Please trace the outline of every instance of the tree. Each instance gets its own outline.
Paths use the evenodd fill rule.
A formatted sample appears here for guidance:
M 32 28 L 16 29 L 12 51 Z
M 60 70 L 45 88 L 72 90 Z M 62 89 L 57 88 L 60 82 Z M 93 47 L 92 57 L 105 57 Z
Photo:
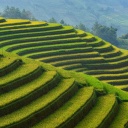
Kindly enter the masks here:
M 63 19 L 59 22 L 63 25 L 65 24 L 65 23 Z
M 57 23 L 57 22 L 53 16 L 50 20 L 49 18 L 49 22 L 52 23 Z
M 90 30 L 86 27 L 85 26 L 85 25 L 81 23 L 75 26 L 76 29 L 80 29 L 84 31 L 88 31 Z
M 24 8 L 22 11 L 18 8 L 12 7 L 7 6 L 4 10 L 3 13 L 1 13 L 2 16 L 6 18 L 12 18 L 19 19 L 23 19 L 36 20 L 30 11 L 26 11 Z
M 92 29 L 92 33 L 98 36 L 107 41 L 112 43 L 113 44 L 117 46 L 118 45 L 117 36 L 117 28 L 111 27 L 113 26 L 109 27 L 99 24 L 100 23 L 96 22 L 93 27 Z
M 23 19 L 27 19 L 36 20 L 30 11 L 26 11 L 24 8 L 21 13 L 21 18 Z
M 67 26 L 70 24 L 68 24 L 62 19 L 60 22 L 60 24 Z
M 128 39 L 128 33 L 126 34 L 121 36 L 120 38 L 123 39 Z
M 86 31 L 86 28 L 84 24 L 80 23 L 78 26 L 79 29 Z

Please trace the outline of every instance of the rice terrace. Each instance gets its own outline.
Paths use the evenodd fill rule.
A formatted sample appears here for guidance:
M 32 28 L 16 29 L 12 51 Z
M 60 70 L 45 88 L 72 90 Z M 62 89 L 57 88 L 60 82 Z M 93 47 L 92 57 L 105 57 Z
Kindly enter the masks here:
M 117 47 L 102 39 L 88 32 L 83 31 L 70 26 L 64 26 L 58 23 L 51 23 L 43 21 L 34 21 L 18 19 L 6 19 L 2 17 L 0 19 L 0 128 L 74 128 L 128 128 L 128 55 L 128 51 Z

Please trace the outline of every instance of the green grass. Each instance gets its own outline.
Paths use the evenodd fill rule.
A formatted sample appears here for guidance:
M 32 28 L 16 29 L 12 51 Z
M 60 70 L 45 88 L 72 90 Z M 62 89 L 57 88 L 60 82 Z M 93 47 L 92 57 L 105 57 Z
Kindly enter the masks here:
M 100 45 L 100 47 L 104 45 L 105 45 L 105 43 L 101 38 L 95 37 L 95 41 L 86 41 L 90 43 L 88 44 L 94 47 L 99 47 Z M 86 36 L 84 37 L 85 39 L 86 37 Z M 87 36 L 87 37 L 88 37 L 89 36 Z M 93 38 L 94 38 L 94 37 L 93 36 Z
M 119 51 L 121 50 L 114 50 L 113 51 L 106 53 L 102 53 L 101 55 L 105 57 L 103 58 L 111 58 L 122 55 L 123 54 Z
M 112 86 L 112 85 L 105 83 L 102 82 L 93 77 L 82 73 L 78 73 L 73 71 L 67 71 L 59 68 L 55 68 L 55 67 L 49 64 L 46 64 L 42 62 L 35 62 L 38 63 L 42 65 L 44 69 L 49 70 L 56 70 L 60 73 L 59 74 L 66 78 L 72 77 L 76 78 L 74 79 L 81 84 L 88 86 L 92 86 L 97 89 L 104 89 L 108 92 L 106 93 L 111 93 L 113 94 L 117 93 L 122 100 L 128 100 L 128 93 L 121 90 Z M 32 63 L 33 61 L 33 60 L 25 58 L 23 59 L 27 61 L 25 62 Z M 15 57 L 15 54 L 11 54 L 14 55 Z
M 14 35 L 14 37 L 17 36 L 21 36 L 22 34 L 26 37 L 28 36 L 27 33 L 27 32 L 31 32 L 30 33 L 29 35 L 36 33 L 43 33 L 43 35 L 45 35 L 44 32 L 46 31 L 46 34 L 48 34 L 47 32 L 52 32 L 51 35 L 55 32 L 59 32 L 59 31 L 63 32 L 64 30 L 66 33 L 65 29 L 69 29 L 67 28 L 73 29 L 73 28 L 69 26 L 63 27 L 61 25 L 57 24 L 51 24 L 51 23 L 44 26 L 43 27 L 41 31 L 37 29 L 35 28 L 37 27 L 24 28 L 26 27 L 12 30 L 13 31 L 13 35 L 11 31 L 10 32 L 10 37 Z M 84 38 L 88 38 L 95 37 L 96 41 L 90 42 L 90 45 L 89 43 L 89 39 L 86 43 L 86 47 L 87 45 L 87 44 L 91 46 L 91 44 L 96 44 L 97 46 L 96 48 L 92 47 L 92 52 L 99 52 L 97 53 L 101 56 L 104 55 L 105 51 L 114 49 L 117 48 L 104 41 L 103 42 L 104 45 L 98 44 L 98 43 L 103 40 L 91 34 L 80 30 L 76 30 L 76 34 L 80 37 L 84 39 Z M 8 24 L 10 24 L 10 26 L 6 26 L 6 25 L 1 28 L 5 28 L 3 27 L 11 28 L 11 27 L 13 28 L 10 23 L 13 22 L 11 23 L 17 22 L 18 24 L 15 26 L 17 27 L 19 26 L 20 27 L 19 23 L 22 22 L 22 20 L 14 21 L 16 20 L 7 20 Z M 25 24 L 26 21 L 23 22 L 25 23 L 20 25 L 23 26 L 29 26 L 29 25 L 31 26 L 35 24 L 37 25 L 38 24 L 38 22 L 36 23 L 35 22 L 27 23 Z M 9 34 L 7 30 L 3 30 L 2 29 L 1 34 L 3 33 L 3 37 L 6 33 L 7 35 Z M 34 52 L 34 50 L 32 50 L 28 56 L 31 55 L 31 56 L 33 55 L 32 52 Z M 124 67 L 122 69 L 122 71 L 126 72 L 124 71 L 128 68 Z M 124 66 L 123 63 L 128 63 L 121 61 L 123 62 L 119 62 L 123 64 L 121 65 Z M 51 50 L 49 49 L 44 49 L 44 52 L 46 52 L 46 50 Z M 60 49 L 57 50 L 57 49 L 55 51 L 61 51 L 65 49 L 60 50 Z M 59 27 L 57 28 L 54 26 L 61 26 L 59 29 Z M 69 49 L 69 46 L 65 47 L 63 47 Z M 116 71 L 120 70 L 119 68 L 118 70 L 118 65 Z M 14 52 L 20 51 L 19 50 L 19 49 L 15 51 Z M 36 47 L 35 49 L 35 53 L 36 55 Z M 41 22 L 39 23 L 39 24 L 43 23 Z M 111 55 L 111 53 L 107 53 Z M 112 64 L 113 65 L 115 62 L 112 63 Z M 26 50 L 30 51 L 27 49 L 26 49 Z M 24 53 L 26 52 L 24 51 L 23 51 Z M 101 67 L 100 64 L 99 67 Z M 85 67 L 86 69 L 86 64 Z M 45 31 L 43 31 L 44 29 Z M 41 48 L 40 50 L 42 50 Z M 108 59 L 107 61 L 109 61 Z M 25 30 L 27 31 L 24 31 Z M 103 49 L 104 48 L 106 49 Z M 26 55 L 27 57 L 27 54 Z M 120 68 L 120 65 L 119 66 Z M 84 67 L 83 68 L 84 70 Z
M 70 39 L 65 39 L 59 40 L 64 43 L 69 42 L 68 44 L 55 44 L 53 42 L 56 42 L 56 40 L 55 40 L 52 42 L 53 44 L 52 44 L 48 46 L 47 45 L 45 46 L 44 47 L 42 43 L 36 47 L 32 46 L 33 47 L 26 47 L 21 49 L 19 48 L 23 46 L 21 44 L 19 47 L 15 46 L 17 47 L 12 47 L 12 49 L 10 45 L 10 48 L 6 51 L 10 51 L 8 52 L 13 51 L 13 52 L 18 54 L 21 55 L 25 55 L 27 53 L 41 51 L 48 51 L 53 49 L 53 50 L 57 50 L 62 49 L 64 50 L 68 48 L 73 48 L 80 47 L 78 48 L 86 47 L 86 46 L 85 42 L 78 42 L 79 41 L 81 40 L 78 38 L 72 38 L 74 39 L 68 38 Z M 32 44 L 28 44 L 29 46 Z M 75 42 L 76 40 L 77 42 Z M 54 46 L 54 49 L 53 48 Z
M 112 127 L 116 127 L 119 121 L 121 126 L 125 125 L 128 119 L 127 110 L 128 106 L 126 101 L 128 101 L 128 92 L 119 89 L 128 89 L 128 73 L 127 75 L 128 68 L 127 64 L 128 60 L 127 58 L 128 54 L 126 50 L 120 49 L 101 39 L 89 33 L 80 30 L 76 30 L 70 26 L 63 27 L 62 25 L 54 23 L 39 22 L 37 21 L 31 22 L 28 20 L 5 20 L 8 22 L 0 23 L 1 28 L 0 35 L 0 74 L 0 127 L 33 127 L 58 127 L 56 126 L 65 127 L 73 127 L 79 123 L 78 126 L 82 127 L 86 126 L 87 128 L 91 127 L 103 127 L 107 124 L 111 124 Z M 62 68 L 85 72 L 81 73 L 73 71 L 67 71 Z M 104 82 L 106 81 L 120 87 L 117 88 Z M 116 114 L 115 112 L 117 105 L 119 106 L 119 110 Z M 83 73 L 94 74 L 95 77 L 90 76 Z M 29 59 L 24 57 L 31 57 L 36 60 Z M 23 57 L 16 55 L 15 53 L 22 55 Z M 11 51 L 13 53 L 6 52 L 5 50 Z M 102 80 L 102 82 L 95 78 L 96 77 Z M 61 67 L 54 67 L 52 64 Z M 48 62 L 47 64 L 40 61 Z M 123 116 L 121 121 L 122 114 Z
M 64 95 L 65 93 L 66 95 L 66 91 L 74 85 L 74 79 L 63 79 L 58 86 L 51 91 L 45 95 L 34 101 L 30 104 L 25 106 L 22 108 L 10 114 L 4 116 L 0 118 L 0 127 L 3 127 L 11 125 L 19 122 L 23 123 L 21 122 L 23 121 L 27 118 L 31 116 L 32 119 L 34 115 L 35 114 L 42 110 L 43 111 L 46 113 L 47 111 L 46 112 L 44 111 L 49 105 L 54 104 L 54 103 L 57 99 L 58 102 L 60 98 L 62 100 L 60 97 Z M 67 86 L 64 85 L 66 84 Z
M 1 116 L 6 115 L 17 110 L 26 105 L 28 105 L 28 104 L 42 96 L 44 94 L 45 94 L 52 89 L 57 86 L 61 79 L 59 75 L 54 71 L 48 71 L 50 72 L 45 72 L 41 75 L 37 77 L 37 76 L 31 81 L 27 84 L 25 84 L 18 88 L 10 91 L 10 92 L 4 94 L 0 96 L 1 102 L 0 110 L 0 114 Z
M 56 68 L 53 66 L 52 65 L 41 62 L 36 61 L 34 62 L 40 65 L 42 65 L 42 67 L 46 70 L 58 70 L 56 71 L 60 73 L 59 74 L 66 78 L 72 77 L 76 78 L 74 79 L 81 84 L 92 86 L 97 89 L 102 89 L 104 88 L 107 92 L 108 93 L 115 93 L 113 94 L 117 93 L 121 98 L 121 99 L 126 100 L 128 100 L 128 93 L 121 90 L 112 86 L 112 85 L 105 83 L 102 82 L 91 76 L 81 73 L 77 73 L 73 71 L 68 71 L 58 68 Z M 3 54 L 6 56 L 11 58 L 12 57 L 16 57 L 20 59 L 22 58 L 25 63 L 33 63 L 33 60 L 31 59 L 26 58 L 17 56 L 17 55 L 13 53 L 9 54 L 8 52 L 3 51 Z M 2 52 L 2 51 L 0 52 L 1 54 Z
M 5 18 L 0 17 L 0 23 L 5 22 L 7 21 L 4 19 Z
M 18 79 L 19 79 L 24 76 L 28 75 L 38 68 L 38 65 L 34 64 L 26 64 L 21 66 L 16 70 L 15 70 L 7 75 L 0 78 L 1 83 L 0 81 L 0 87 L 5 86 L 3 85 L 7 85 L 7 83 L 9 83 Z
M 25 37 L 24 38 L 28 37 L 32 37 L 35 36 L 33 37 L 38 36 L 43 36 L 47 35 L 45 36 L 51 35 L 52 36 L 56 34 L 64 34 L 68 33 L 75 32 L 73 28 L 74 27 L 70 27 L 66 26 L 61 29 L 50 30 L 44 31 L 36 31 L 30 32 L 24 33 L 26 32 L 22 33 L 17 33 L 19 34 L 15 33 L 9 34 L 5 35 L 7 34 L 0 36 L 0 40 L 5 40 L 3 41 L 7 40 L 21 38 Z M 33 26 L 30 26 L 30 30 L 32 27 Z M 43 26 L 39 26 L 40 28 Z
M 77 81 L 82 84 L 92 86 L 96 88 L 97 89 L 102 89 L 104 88 L 107 92 L 108 93 L 115 93 L 113 94 L 117 93 L 120 96 L 122 100 L 128 100 L 128 93 L 120 90 L 121 89 L 116 88 L 111 85 L 104 83 L 100 81 L 95 78 L 88 75 L 86 75 L 82 73 L 78 73 L 71 71 L 66 71 L 62 69 L 56 68 L 51 65 L 40 62 L 35 62 L 43 66 L 44 69 L 49 70 L 57 70 L 62 76 L 66 78 L 70 77 L 74 77 L 76 80 Z M 11 56 L 21 58 L 14 54 L 8 54 L 7 52 L 3 52 L 5 56 L 6 54 L 9 57 L 13 57 Z M 26 63 L 33 63 L 33 60 L 25 58 L 22 57 Z
M 8 41 L 10 41 L 14 44 L 16 44 L 18 41 L 22 43 L 32 42 L 36 41 L 47 40 L 62 39 L 65 38 L 69 38 L 76 37 L 76 35 L 73 31 L 72 33 L 64 34 L 53 35 L 49 35 L 45 36 L 39 35 L 35 37 L 34 35 L 34 38 L 31 34 L 31 37 L 23 37 L 23 34 L 21 38 L 15 38 L 15 37 L 10 40 L 9 38 L 8 40 L 8 36 L 5 40 L 7 44 Z
M 6 75 L 11 72 L 15 70 L 16 70 L 16 68 L 20 67 L 21 63 L 22 65 L 22 60 L 21 59 L 17 59 L 12 57 L 13 58 L 5 58 L 3 59 L 1 64 L 0 67 L 0 76 L 2 76 Z
M 91 63 L 95 63 L 93 62 L 98 63 L 99 62 L 100 63 L 104 62 L 104 58 L 100 57 L 98 57 L 94 60 L 93 58 L 86 59 L 83 57 L 78 58 L 80 59 L 74 59 L 76 58 L 73 59 L 63 60 L 61 61 L 62 60 L 58 61 L 55 62 L 53 61 L 50 63 L 56 66 L 65 66 L 66 65 L 73 64 L 76 63 L 74 64 L 79 63 L 84 63 L 82 64 L 86 63 L 85 64 Z M 44 60 L 44 62 L 45 62 L 45 61 Z
M 77 70 L 77 68 L 82 67 L 84 67 L 80 64 L 82 63 L 75 63 L 77 64 L 72 64 L 61 66 L 61 68 L 63 68 L 71 70 L 73 69 L 74 71 L 76 67 Z
M 100 126 L 100 124 L 102 124 L 105 119 L 110 112 L 113 111 L 113 109 L 112 111 L 114 104 L 115 106 L 116 100 L 114 95 L 108 95 L 106 96 L 102 96 L 97 99 L 97 103 L 96 104 L 91 110 L 85 117 L 75 128 L 96 128 Z M 103 124 L 102 128 L 104 126 Z
M 51 24 L 46 26 L 40 27 L 41 26 L 37 27 L 26 28 L 14 29 L 16 30 L 11 29 L 13 30 L 4 30 L 0 31 L 0 34 L 3 35 L 15 34 L 20 33 L 32 32 L 39 31 L 46 31 L 50 30 L 61 29 L 62 27 L 62 25 L 56 23 L 55 25 L 55 23 L 51 23 Z
M 105 74 L 104 76 L 98 75 L 96 75 L 94 76 L 101 80 L 106 80 L 104 79 L 112 80 L 110 79 L 114 80 L 112 79 L 118 79 L 116 80 L 121 79 L 125 78 L 124 79 L 126 78 L 127 80 L 128 74 L 128 73 L 124 72 L 126 73 L 116 74 Z
M 123 100 L 124 100 L 128 99 L 128 92 L 126 92 L 112 86 L 112 85 L 105 83 L 102 82 L 91 76 L 87 75 L 84 76 L 88 84 L 88 86 L 92 86 L 97 89 L 102 89 L 106 91 L 107 93 L 111 94 L 115 94 L 119 95 L 119 97 Z
M 89 54 L 90 55 L 91 54 L 96 56 L 97 55 L 99 54 L 97 52 L 93 52 L 91 51 L 91 47 L 84 47 L 82 48 L 73 48 L 69 49 L 71 48 L 67 49 L 62 50 L 64 49 L 62 49 L 49 51 L 44 51 L 33 53 L 29 53 L 31 54 L 24 55 L 25 57 L 36 58 L 37 59 L 43 57 L 47 57 L 56 55 L 61 54 L 61 56 L 65 55 L 66 53 L 68 55 L 69 53 L 69 55 L 74 53 L 78 54 L 79 52 L 79 54 L 86 53 L 88 55 Z
M 87 33 L 86 32 L 82 30 L 76 29 L 77 35 L 81 37 L 87 36 Z
M 99 47 L 95 47 L 93 48 L 101 54 L 102 53 L 103 53 L 111 51 L 114 49 L 112 45 L 110 43 L 106 43 L 105 41 L 104 45 L 103 45 Z M 93 47 L 91 44 L 90 45 Z
M 105 59 L 109 62 L 119 61 L 125 59 L 127 59 L 128 58 L 128 54 L 126 53 L 121 54 L 123 55 L 113 57 L 111 58 L 106 59 L 108 58 Z
M 6 19 L 6 22 L 1 23 L 0 25 L 1 27 L 6 26 L 18 25 L 25 24 L 29 24 L 31 22 L 29 20 L 19 19 Z
M 64 127 L 69 126 L 71 127 L 77 123 L 83 118 L 82 114 L 85 107 L 86 109 L 86 103 L 84 107 L 83 105 L 87 101 L 86 97 L 90 97 L 92 90 L 95 94 L 95 89 L 98 91 L 102 90 L 106 92 L 106 96 L 101 96 L 97 98 L 100 99 L 100 97 L 105 104 L 101 104 L 96 98 L 97 103 L 106 107 L 100 107 L 104 110 L 102 112 L 98 112 L 98 106 L 96 111 L 100 116 L 99 121 L 95 121 L 93 124 L 99 125 L 99 123 L 103 118 L 103 116 L 108 118 L 108 115 L 106 109 L 109 111 L 111 110 L 106 108 L 110 107 L 116 98 L 116 94 L 120 100 L 128 100 L 128 93 L 112 86 L 108 84 L 102 82 L 91 76 L 82 73 L 78 73 L 73 71 L 67 71 L 63 69 L 54 67 L 52 65 L 30 59 L 23 57 L 21 57 L 13 53 L 9 53 L 4 51 L 0 51 L 5 57 L 4 59 L 14 57 L 12 58 L 21 59 L 24 63 L 20 67 L 1 78 L 6 78 L 5 82 L 6 84 L 6 80 L 11 81 L 17 79 L 18 77 L 22 78 L 24 77 L 23 73 L 26 74 L 26 71 L 31 72 L 34 68 L 42 66 L 42 69 L 47 71 L 45 71 L 37 77 L 35 76 L 32 80 L 25 83 L 21 86 L 17 88 L 13 88 L 6 93 L 0 95 L 0 102 L 1 106 L 0 110 L 2 115 L 0 119 L 0 127 L 4 126 L 7 127 L 17 126 L 18 127 L 30 127 L 33 125 L 36 125 L 33 127 L 40 127 L 45 124 L 49 127 L 54 127 L 53 123 L 57 125 L 63 124 Z M 121 111 L 117 117 L 120 118 L 120 113 L 123 113 L 123 107 L 126 111 L 128 106 L 122 107 Z M 79 90 L 77 88 L 81 86 L 89 86 L 90 92 L 86 87 Z M 87 114 L 85 118 L 87 117 L 89 113 L 94 113 L 93 108 L 89 107 L 90 112 Z M 126 122 L 127 118 L 125 115 L 121 124 L 123 124 Z M 20 72 L 21 69 L 21 77 L 16 75 L 17 74 L 13 72 Z M 9 74 L 14 74 L 8 78 Z M 57 79 L 57 81 L 55 80 L 53 85 L 53 79 Z M 2 58 L 1 57 L 1 62 L 4 62 Z M 40 121 L 42 121 L 38 124 L 35 124 Z M 97 104 L 93 107 L 96 108 Z M 52 123 L 46 123 L 50 121 Z M 31 126 L 30 125 L 29 121 L 31 122 Z M 60 79 L 56 78 L 56 74 L 58 78 Z M 88 122 L 91 119 L 89 118 Z M 94 119 L 92 118 L 91 122 Z M 51 85 L 53 86 L 51 89 Z M 48 86 L 48 88 L 44 87 Z M 102 97 L 106 97 L 105 99 Z M 83 106 L 82 108 L 81 110 L 81 106 Z M 51 82 L 51 84 L 48 83 Z M 72 103 L 72 105 L 69 104 Z M 44 115 L 44 117 L 41 116 Z
M 96 40 L 95 37 L 87 35 L 88 36 L 82 37 L 82 41 L 83 40 L 86 42 L 92 42 Z
M 128 119 L 128 112 L 127 114 L 128 110 L 128 102 L 125 102 L 120 104 L 118 112 L 116 117 L 115 117 L 113 122 L 111 123 L 110 128 L 123 128 L 126 123 L 127 123 Z
M 87 66 L 90 67 L 91 67 L 89 71 L 86 71 L 92 73 L 93 75 L 93 73 L 98 75 L 99 74 L 117 74 L 126 73 L 128 70 L 128 66 L 121 67 L 119 68 L 115 68 L 115 65 L 109 63 L 109 68 L 107 62 L 106 64 L 104 63 L 102 64 L 91 64 Z M 95 72 L 95 68 L 97 68 L 97 72 Z
M 34 40 L 29 42 L 30 41 L 26 42 L 22 42 L 22 44 L 17 44 L 15 39 L 15 41 L 5 42 L 6 45 L 8 45 L 4 47 L 3 50 L 11 51 L 15 51 L 14 52 L 19 50 L 20 51 L 21 51 L 23 50 L 22 49 L 26 49 L 26 48 L 31 49 L 31 47 L 35 47 L 36 48 L 41 47 L 45 45 L 45 47 L 51 47 L 49 46 L 54 44 L 63 46 L 64 45 L 69 45 L 71 43 L 75 45 L 75 43 L 82 43 L 82 41 L 83 40 L 79 40 L 81 39 L 77 37 L 73 38 L 67 38 L 69 37 L 62 39 L 55 40 L 57 39 L 42 41 L 40 41 L 40 38 L 36 43 Z M 64 44 L 67 42 L 68 42 L 68 44 Z M 84 41 L 83 43 L 86 44 Z M 20 50 L 19 49 L 21 48 L 23 48 Z M 3 43 L 2 45 L 4 45 Z
M 62 68 L 75 70 L 76 71 L 80 71 L 85 73 L 94 75 L 96 78 L 96 72 L 98 76 L 97 78 L 101 78 L 101 76 L 107 77 L 105 76 L 110 73 L 114 74 L 118 73 L 118 76 L 122 73 L 126 73 L 128 70 L 127 64 L 128 62 L 127 58 L 128 54 L 126 50 L 120 49 L 96 36 L 93 35 L 93 34 L 76 29 L 76 30 L 71 26 L 62 26 L 61 24 L 55 23 L 40 22 L 36 21 L 22 20 L 16 20 L 13 19 L 9 20 L 5 20 L 8 22 L 1 23 L 0 40 L 1 40 L 0 47 L 4 50 L 18 54 L 22 56 L 30 57 L 40 61 L 42 61 L 58 66 Z M 111 84 L 116 85 L 122 85 L 123 87 L 126 82 L 124 78 L 124 83 L 122 82 L 118 83 L 119 80 L 117 82 L 113 82 L 109 81 L 109 77 L 105 79 L 101 79 L 104 83 L 105 81 Z M 78 64 L 76 63 L 81 63 L 82 67 L 78 67 L 72 66 L 71 68 L 71 64 Z M 111 80 L 116 81 L 117 76 L 116 76 Z M 97 53 L 97 56 L 96 56 L 92 53 Z M 125 78 L 128 78 L 128 76 L 124 75 Z M 57 57 L 57 55 L 59 55 L 62 57 Z M 73 60 L 74 61 L 70 62 L 72 58 Z M 68 54 L 74 54 L 72 55 L 66 55 Z M 75 55 L 79 53 L 79 56 Z M 122 77 L 118 77 L 121 80 Z M 69 68 L 66 66 L 69 65 Z M 86 54 L 85 56 L 83 55 Z
M 69 122 L 71 119 L 73 122 L 73 115 L 74 117 L 77 112 L 78 114 L 80 110 L 81 112 L 82 107 L 84 110 L 84 106 L 85 108 L 89 105 L 87 105 L 92 96 L 94 92 L 93 93 L 93 88 L 83 88 L 79 90 L 76 95 L 65 104 L 59 109 L 54 113 L 47 118 L 43 120 L 38 124 L 33 127 L 34 128 L 41 128 L 43 127 L 48 128 L 63 127 L 65 126 L 66 128 L 66 122 Z M 80 116 L 76 117 L 79 118 L 79 117 Z
M 75 71 L 78 72 L 83 72 L 83 73 L 88 69 L 86 68 L 85 68 L 81 66 L 81 67 L 76 68 Z M 66 67 L 66 69 L 67 69 L 67 68 Z
M 48 62 L 52 61 L 51 62 L 57 61 L 61 61 L 59 60 L 64 61 L 65 60 L 66 61 L 70 59 L 75 59 L 79 60 L 76 58 L 84 58 L 97 57 L 98 55 L 95 51 L 94 53 L 92 52 L 88 53 L 80 53 L 76 54 L 78 53 L 68 54 L 61 55 L 61 56 L 57 54 L 58 55 L 47 57 L 39 57 L 41 58 L 37 59 L 39 61 Z
M 44 89 L 47 84 L 48 83 L 54 79 L 55 76 L 56 78 L 56 74 L 57 75 L 55 71 L 47 71 L 49 72 L 45 72 L 40 76 L 38 76 L 40 77 L 36 79 L 29 83 L 25 84 L 25 85 L 11 91 L 2 95 L 0 95 L 0 108 L 5 106 L 6 105 L 7 105 L 13 102 L 18 100 L 19 99 L 23 98 L 28 95 L 29 95 L 35 91 L 37 91 L 39 89 L 44 87 Z
M 95 68 L 99 70 L 103 70 L 104 68 L 104 70 L 108 69 L 113 71 L 114 74 L 115 71 L 119 72 L 117 71 L 122 71 L 127 72 L 128 69 L 127 68 L 128 59 L 119 61 L 120 62 L 108 62 L 104 59 L 105 60 L 104 63 L 99 64 L 101 63 L 89 64 L 86 66 L 91 69 L 89 70 L 94 70 L 95 72 Z
M 122 84 L 115 87 L 123 90 L 127 90 L 128 87 L 125 83 L 124 85 Z
M 34 27 L 47 25 L 47 22 L 43 22 L 42 20 L 42 22 L 38 21 L 32 21 L 34 22 L 30 22 L 29 24 L 22 24 L 12 25 L 12 23 L 9 27 L 8 25 L 2 26 L 1 25 L 0 30 L 13 29 L 25 28 L 29 28 Z
M 13 58 L 12 56 L 11 58 L 5 57 L 7 58 L 2 57 L 1 59 L 0 57 L 0 63 L 1 61 L 0 67 L 0 71 L 4 68 L 8 67 L 10 65 L 16 61 L 17 59 L 18 58 Z
M 121 79 L 113 80 L 105 80 L 103 81 L 108 82 L 112 84 L 112 85 L 116 85 L 118 88 L 118 85 L 122 86 L 120 85 L 126 85 L 127 88 L 128 79 L 126 78 L 119 78 Z

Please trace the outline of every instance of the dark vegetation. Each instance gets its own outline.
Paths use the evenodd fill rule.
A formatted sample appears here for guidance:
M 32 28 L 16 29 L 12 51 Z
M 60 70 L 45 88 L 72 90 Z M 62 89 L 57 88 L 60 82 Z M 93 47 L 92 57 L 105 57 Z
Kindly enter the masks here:
M 80 29 L 85 31 L 90 32 L 95 35 L 107 41 L 116 46 L 118 46 L 117 33 L 117 28 L 111 27 L 113 26 L 108 27 L 104 25 L 99 24 L 101 23 L 96 22 L 95 23 L 92 28 L 91 30 L 84 25 L 86 24 L 81 23 L 75 26 L 76 29 Z M 57 23 L 57 20 L 56 19 L 52 17 L 53 18 L 49 19 L 49 22 L 52 23 Z M 62 25 L 69 25 L 62 19 L 60 22 Z
M 119 38 L 124 39 L 128 39 L 128 33 L 123 35 Z
M 124 49 L 128 49 L 128 33 L 126 34 L 125 34 L 118 38 L 119 46 L 119 47 Z
M 11 7 L 7 6 L 1 14 L 1 16 L 5 17 L 6 18 L 20 19 L 27 19 L 32 20 L 36 20 L 32 13 L 30 11 L 24 10 L 26 9 L 20 10 L 19 8 Z
M 92 33 L 95 35 L 96 35 L 105 40 L 117 46 L 118 46 L 117 35 L 117 28 L 111 27 L 113 26 L 109 27 L 105 26 L 100 24 L 96 22 L 93 27 L 92 29 Z

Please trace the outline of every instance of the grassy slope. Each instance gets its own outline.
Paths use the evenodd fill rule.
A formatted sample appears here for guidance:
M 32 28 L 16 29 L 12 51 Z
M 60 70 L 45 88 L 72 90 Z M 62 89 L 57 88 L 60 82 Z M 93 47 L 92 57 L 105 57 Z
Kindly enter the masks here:
M 116 116 L 114 121 L 113 122 L 110 126 L 110 128 L 123 128 L 123 126 L 127 121 L 126 116 L 128 119 L 128 112 L 127 114 L 128 108 L 128 102 L 120 104 L 118 115 Z M 120 120 L 120 124 L 119 122 Z
M 0 24 L 1 27 L 0 38 L 1 41 L 0 46 L 4 48 L 1 49 L 16 53 L 20 55 L 24 55 L 31 58 L 31 57 L 40 61 L 47 62 L 55 66 L 61 67 L 69 70 L 82 71 L 85 73 L 89 74 L 94 76 L 100 80 L 102 80 L 116 86 L 118 85 L 119 88 L 124 89 L 126 90 L 127 86 L 127 80 L 128 76 L 127 71 L 127 64 L 128 60 L 127 57 L 128 55 L 126 50 L 126 52 L 114 46 L 109 43 L 104 41 L 98 37 L 95 36 L 89 33 L 85 32 L 81 30 L 76 30 L 72 28 L 74 27 L 68 26 L 64 26 L 64 27 L 60 24 L 51 23 L 49 24 L 45 22 L 32 22 L 25 20 L 11 19 L 10 21 L 8 18 L 7 22 L 3 23 Z M 95 74 L 98 72 L 97 71 L 102 73 L 99 74 Z M 119 74 L 115 75 L 115 73 L 116 72 Z M 107 67 L 109 70 L 106 71 Z M 117 80 L 118 78 L 118 82 L 117 84 Z M 60 55 L 61 53 L 61 56 L 57 56 Z
M 114 95 L 106 95 L 108 96 L 104 96 L 97 99 L 97 102 L 94 108 L 92 108 L 92 109 L 88 114 L 83 120 L 84 121 L 82 121 L 74 128 L 84 128 L 86 126 L 88 128 L 92 128 L 96 127 L 98 128 L 98 127 L 103 120 L 110 111 L 114 104 L 115 104 L 116 100 Z M 98 116 L 97 117 L 96 119 L 94 115 Z M 99 110 L 100 107 L 100 112 Z M 109 101 L 109 105 L 108 103 Z
M 4 51 L 5 50 L 0 50 L 0 54 L 5 54 L 3 55 L 10 57 L 10 59 L 13 55 L 13 57 L 22 58 L 24 62 L 25 61 L 27 63 L 31 63 L 32 65 L 32 63 L 36 64 L 36 63 L 43 66 L 45 68 L 43 69 L 50 70 L 57 70 L 57 72 L 61 75 L 66 78 L 74 77 L 76 81 L 78 81 L 80 83 L 85 85 L 86 86 L 92 86 L 99 90 L 104 90 L 108 93 L 112 93 L 115 94 L 115 93 L 123 100 L 128 100 L 128 93 L 112 86 L 112 85 L 107 84 L 100 81 L 94 77 L 81 73 L 79 73 L 72 71 L 67 71 L 61 68 L 57 68 L 53 66 L 52 65 L 37 61 L 23 57 L 21 57 L 13 53 L 9 53 Z

